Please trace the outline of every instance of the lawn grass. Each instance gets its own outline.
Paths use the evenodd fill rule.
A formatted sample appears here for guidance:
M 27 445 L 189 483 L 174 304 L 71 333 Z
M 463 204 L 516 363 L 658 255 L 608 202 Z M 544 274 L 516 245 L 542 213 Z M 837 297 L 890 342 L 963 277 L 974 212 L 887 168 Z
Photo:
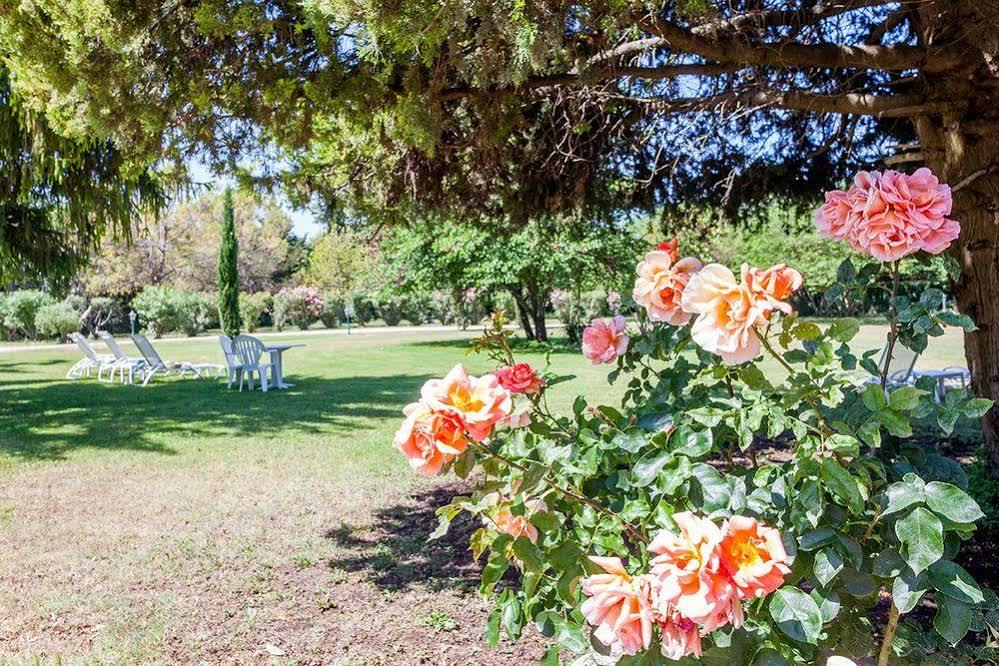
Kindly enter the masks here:
M 404 405 L 417 397 L 421 383 L 463 361 L 473 373 L 488 370 L 486 359 L 463 354 L 469 333 L 401 330 L 391 332 L 321 333 L 268 338 L 308 344 L 285 353 L 286 374 L 294 389 L 270 393 L 226 391 L 224 384 L 191 380 L 155 380 L 146 388 L 62 379 L 77 354 L 62 347 L 0 353 L 0 655 L 18 659 L 58 656 L 76 661 L 260 661 L 334 663 L 520 663 L 534 659 L 541 649 L 537 637 L 489 651 L 481 640 L 486 606 L 468 592 L 476 576 L 460 531 L 447 540 L 427 545 L 426 535 L 434 526 L 433 511 L 454 488 L 450 481 L 416 477 L 390 445 Z M 565 410 L 578 392 L 598 402 L 616 402 L 623 387 L 605 384 L 606 368 L 593 367 L 573 351 L 552 354 L 553 370 L 578 376 L 553 390 L 553 406 Z M 157 342 L 162 357 L 221 363 L 215 339 Z M 937 367 L 963 363 L 959 335 L 951 333 L 933 343 L 919 365 Z M 857 339 L 856 349 L 877 348 L 884 339 L 884 327 L 866 326 Z M 544 355 L 532 352 L 523 359 L 541 365 Z

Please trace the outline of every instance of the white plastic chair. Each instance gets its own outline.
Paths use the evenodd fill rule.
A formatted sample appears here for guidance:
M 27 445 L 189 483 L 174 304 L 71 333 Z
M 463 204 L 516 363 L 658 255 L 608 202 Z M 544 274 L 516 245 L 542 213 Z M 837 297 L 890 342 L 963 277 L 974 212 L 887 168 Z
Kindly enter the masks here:
M 72 333 L 68 336 L 77 346 L 85 357 L 75 363 L 67 373 L 66 378 L 70 380 L 78 379 L 84 376 L 89 377 L 91 370 L 96 369 L 98 373 L 98 381 L 104 381 L 102 372 L 112 366 L 115 360 L 113 356 L 104 354 L 97 354 L 84 336 L 79 333 Z
M 914 367 L 919 356 L 918 352 L 913 351 L 897 340 L 892 350 L 892 358 L 889 363 L 887 376 L 886 389 L 896 388 L 914 383 L 917 375 L 914 371 Z M 877 364 L 878 369 L 883 369 L 888 349 L 886 344 L 879 357 Z M 880 383 L 880 376 L 871 376 L 866 379 L 864 383 Z
M 261 363 L 261 357 L 265 350 L 262 342 L 253 336 L 240 335 L 233 340 L 233 347 L 239 357 L 242 370 L 239 380 L 239 390 L 242 391 L 244 379 L 248 381 L 249 389 L 253 391 L 253 373 L 256 373 L 260 380 L 262 392 L 267 392 L 269 387 L 268 370 L 274 378 L 274 372 L 273 363 Z
M 144 366 L 146 362 L 143 358 L 129 357 L 122 350 L 113 336 L 106 331 L 97 331 L 98 335 L 112 353 L 114 360 L 110 369 L 112 379 L 116 371 L 118 372 L 122 383 L 125 383 L 125 371 L 128 370 L 128 382 L 133 383 L 135 371 L 140 370 Z
M 182 377 L 189 372 L 204 380 L 206 371 L 216 371 L 216 377 L 220 377 L 225 368 L 217 364 L 196 364 L 180 361 L 164 361 L 159 355 L 145 336 L 138 334 L 131 334 L 131 338 L 145 360 L 145 364 L 140 370 L 144 375 L 143 386 L 147 385 L 152 378 L 158 374 L 163 375 L 176 375 Z
M 226 360 L 228 375 L 228 381 L 227 388 L 231 389 L 234 380 L 242 378 L 242 366 L 241 361 L 237 353 L 233 347 L 233 340 L 225 335 L 220 335 L 219 340 Z

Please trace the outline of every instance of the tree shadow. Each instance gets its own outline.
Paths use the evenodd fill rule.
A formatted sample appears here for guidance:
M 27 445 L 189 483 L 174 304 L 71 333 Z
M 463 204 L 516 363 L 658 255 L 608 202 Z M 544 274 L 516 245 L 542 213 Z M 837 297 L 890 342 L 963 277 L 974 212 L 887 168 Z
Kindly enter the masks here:
M 371 526 L 350 526 L 345 524 L 327 531 L 325 537 L 347 552 L 327 562 L 330 568 L 363 573 L 367 579 L 379 588 L 396 591 L 419 587 L 435 590 L 448 589 L 467 591 L 478 587 L 480 567 L 473 559 L 468 545 L 470 536 L 479 526 L 468 514 L 462 513 L 453 521 L 446 535 L 431 541 L 427 537 L 437 525 L 436 509 L 448 503 L 461 489 L 450 485 L 417 492 L 405 502 L 375 510 Z
M 521 337 L 514 337 L 507 340 L 512 350 L 519 353 L 546 353 L 579 355 L 579 347 L 563 337 L 550 337 L 548 341 L 544 342 L 531 341 Z M 470 339 L 450 339 L 446 340 L 433 340 L 415 341 L 404 343 L 408 346 L 467 350 L 471 348 Z
M 155 379 L 147 386 L 98 383 L 94 378 L 72 382 L 43 379 L 5 379 L 0 386 L 0 453 L 22 459 L 61 459 L 72 450 L 86 448 L 147 451 L 170 455 L 176 451 L 171 442 L 210 437 L 279 437 L 283 434 L 317 433 L 344 434 L 374 427 L 368 420 L 399 417 L 401 407 L 410 400 L 428 376 L 403 374 L 387 376 L 364 376 L 329 378 L 295 376 L 292 390 L 264 392 L 227 390 L 224 382 L 189 379 Z

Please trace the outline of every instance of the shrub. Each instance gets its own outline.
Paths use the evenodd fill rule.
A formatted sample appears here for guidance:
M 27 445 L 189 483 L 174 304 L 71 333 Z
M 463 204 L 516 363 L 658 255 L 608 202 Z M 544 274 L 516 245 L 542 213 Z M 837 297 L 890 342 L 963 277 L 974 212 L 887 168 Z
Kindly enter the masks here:
M 13 336 L 18 335 L 29 338 L 36 337 L 35 319 L 40 309 L 46 306 L 55 304 L 56 300 L 50 294 L 37 290 L 19 290 L 7 294 L 3 304 L 3 326 Z
M 239 294 L 239 304 L 240 314 L 243 324 L 247 331 L 251 333 L 256 331 L 264 314 L 271 309 L 273 302 L 273 297 L 264 291 L 251 294 L 243 293 Z
M 323 295 L 323 303 L 320 315 L 320 319 L 325 327 L 330 328 L 338 328 L 345 317 L 344 308 L 342 301 L 334 292 L 328 292 Z
M 405 303 L 401 297 L 383 297 L 378 301 L 377 308 L 378 314 L 387 326 L 397 326 L 401 321 L 404 315 Z
M 38 334 L 49 337 L 58 336 L 61 341 L 66 341 L 69 334 L 80 330 L 80 313 L 69 300 L 44 306 L 38 310 L 35 320 L 35 328 Z
M 125 314 L 126 310 L 118 299 L 107 297 L 92 297 L 83 309 L 81 316 L 84 327 L 90 336 L 95 336 L 98 330 L 104 330 L 114 332 L 125 332 L 130 331 L 130 324 L 128 318 Z
M 216 303 L 216 295 L 190 291 L 175 291 L 173 296 L 178 328 L 187 336 L 196 336 L 208 329 L 218 327 L 220 312 Z
M 367 294 L 361 293 L 356 293 L 351 296 L 350 300 L 352 308 L 352 321 L 359 325 L 363 325 L 368 322 L 374 319 L 378 316 L 376 307 L 374 302 Z
M 317 290 L 311 287 L 303 286 L 283 289 L 274 297 L 274 312 L 275 326 L 281 331 L 286 322 L 290 322 L 303 330 L 307 329 L 318 320 L 322 312 L 323 299 Z
M 153 336 L 158 338 L 165 333 L 178 330 L 179 326 L 179 321 L 177 309 L 177 302 L 174 291 L 168 287 L 160 285 L 146 287 L 136 295 L 132 302 L 132 307 L 136 312 L 140 322 Z
M 470 537 L 473 559 L 483 559 L 480 592 L 497 603 L 485 631 L 494 646 L 503 632 L 514 641 L 529 624 L 557 640 L 551 651 L 616 653 L 622 665 L 657 664 L 703 653 L 703 663 L 748 664 L 824 663 L 834 654 L 840 663 L 984 663 L 992 660 L 980 637 L 963 641 L 970 631 L 989 637 L 999 628 L 999 599 L 954 560 L 984 515 L 970 494 L 964 469 L 935 448 L 961 419 L 978 419 L 994 405 L 958 389 L 936 403 L 932 376 L 894 389 L 887 385 L 890 363 L 878 368 L 874 350 L 860 355 L 849 345 L 861 328 L 858 319 L 839 318 L 824 328 L 794 316 L 787 299 L 803 284 L 797 271 L 780 266 L 736 276 L 721 264 L 708 264 L 685 282 L 673 282 L 667 265 L 656 279 L 673 289 L 690 318 L 671 325 L 638 312 L 639 324 L 626 334 L 624 318 L 584 335 L 583 354 L 591 360 L 614 365 L 607 379 L 627 382 L 621 405 L 591 405 L 580 395 L 565 416 L 550 413 L 544 388 L 566 380 L 516 363 L 500 318 L 475 342 L 497 367 L 494 374 L 472 378 L 458 365 L 442 380 L 427 382 L 396 436 L 395 445 L 423 475 L 453 472 L 473 485 L 437 511 L 438 525 L 431 538 L 443 536 L 459 513 L 470 512 L 479 526 Z M 891 341 L 920 351 L 948 325 L 973 330 L 970 318 L 941 308 L 939 291 L 931 290 L 915 300 L 896 293 L 897 262 L 859 273 L 847 260 L 837 271 L 848 286 L 889 290 Z M 923 610 L 935 613 L 931 629 L 905 617 L 924 601 Z M 913 423 L 926 423 L 934 432 L 914 436 Z M 888 600 L 887 619 L 875 608 Z

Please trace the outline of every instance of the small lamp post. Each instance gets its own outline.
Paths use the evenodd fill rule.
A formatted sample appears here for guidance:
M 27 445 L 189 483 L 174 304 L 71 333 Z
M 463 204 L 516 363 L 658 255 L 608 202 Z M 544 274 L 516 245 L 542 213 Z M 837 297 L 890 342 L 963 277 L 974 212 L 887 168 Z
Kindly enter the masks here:
M 351 333 L 351 317 L 353 313 L 352 307 L 350 303 L 347 303 L 344 308 L 344 313 L 346 321 L 347 327 L 347 334 L 350 335 Z
M 131 328 L 131 334 L 134 335 L 135 333 L 135 325 L 137 314 L 134 309 L 129 311 L 129 317 Z

